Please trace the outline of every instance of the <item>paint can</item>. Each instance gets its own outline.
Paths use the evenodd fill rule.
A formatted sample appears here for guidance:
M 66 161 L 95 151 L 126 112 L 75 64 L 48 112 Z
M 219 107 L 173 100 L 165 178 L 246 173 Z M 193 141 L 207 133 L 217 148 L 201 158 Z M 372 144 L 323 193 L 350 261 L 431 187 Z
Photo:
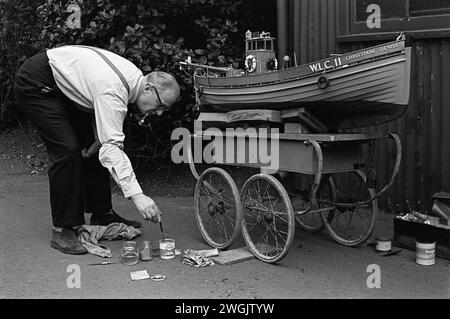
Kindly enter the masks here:
M 435 263 L 435 254 L 436 242 L 422 242 L 416 241 L 416 263 L 420 265 L 426 265 L 424 266 L 434 265 Z
M 174 239 L 164 239 L 159 241 L 159 247 L 160 255 L 161 259 L 167 260 L 172 259 L 176 257 L 175 250 L 176 244 Z
M 379 252 L 387 252 L 391 251 L 392 247 L 391 242 L 392 242 L 392 238 L 387 236 L 377 236 L 376 239 L 376 250 Z

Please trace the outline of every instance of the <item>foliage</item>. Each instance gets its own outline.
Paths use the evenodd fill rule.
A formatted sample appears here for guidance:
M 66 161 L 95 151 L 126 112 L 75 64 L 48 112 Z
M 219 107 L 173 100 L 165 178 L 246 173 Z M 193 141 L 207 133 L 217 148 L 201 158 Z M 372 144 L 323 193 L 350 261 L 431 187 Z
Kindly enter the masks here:
M 11 119 L 11 109 L 14 99 L 13 86 L 15 74 L 22 63 L 39 50 L 37 40 L 39 36 L 39 32 L 36 27 L 37 23 L 36 11 L 39 4 L 32 0 L 18 0 L 16 1 L 6 1 L 0 2 L 0 126 Z
M 145 73 L 160 69 L 176 75 L 182 88 L 182 99 L 176 111 L 155 122 L 153 130 L 141 130 L 132 123 L 127 123 L 129 131 L 139 130 L 141 140 L 133 139 L 131 149 L 138 150 L 134 145 L 146 145 L 145 149 L 139 148 L 138 157 L 147 156 L 150 163 L 163 162 L 168 158 L 154 156 L 170 148 L 170 135 L 173 128 L 181 125 L 189 127 L 192 123 L 194 99 L 192 85 L 192 79 L 179 69 L 178 63 L 190 56 L 197 62 L 215 65 L 243 64 L 244 34 L 247 29 L 275 31 L 275 0 L 248 0 L 244 1 L 222 0 L 136 0 L 132 1 L 120 0 L 79 0 L 82 14 L 81 19 L 81 29 L 71 29 L 65 24 L 69 15 L 67 8 L 69 1 L 43 0 L 4 0 L 0 2 L 1 23 L 0 36 L 2 55 L 0 62 L 0 70 L 1 114 L 6 114 L 13 104 L 11 92 L 13 78 L 18 66 L 28 57 L 40 50 L 70 44 L 82 44 L 100 47 L 113 51 L 135 63 Z M 0 124 L 5 122 L 5 117 L 1 117 Z

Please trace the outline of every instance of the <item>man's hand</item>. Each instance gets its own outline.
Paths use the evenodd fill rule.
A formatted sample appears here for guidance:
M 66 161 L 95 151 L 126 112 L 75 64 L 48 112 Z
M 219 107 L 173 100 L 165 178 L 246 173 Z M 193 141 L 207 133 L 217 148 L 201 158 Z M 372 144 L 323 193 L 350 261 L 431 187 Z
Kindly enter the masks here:
M 153 200 L 143 194 L 139 194 L 134 196 L 133 195 L 132 199 L 137 209 L 144 219 L 152 221 L 153 223 L 157 223 L 161 221 L 161 216 L 162 214 Z
M 86 148 L 82 150 L 82 158 L 84 159 L 88 159 L 92 157 L 98 153 L 102 145 L 97 139 L 90 147 L 89 149 Z

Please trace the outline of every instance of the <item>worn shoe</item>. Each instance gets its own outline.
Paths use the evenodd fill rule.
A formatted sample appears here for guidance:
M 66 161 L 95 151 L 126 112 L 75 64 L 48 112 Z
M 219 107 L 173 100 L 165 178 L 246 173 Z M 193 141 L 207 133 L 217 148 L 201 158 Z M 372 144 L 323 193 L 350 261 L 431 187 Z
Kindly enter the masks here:
M 142 223 L 138 221 L 131 220 L 127 220 L 118 215 L 114 210 L 111 210 L 111 211 L 105 214 L 92 214 L 90 222 L 91 225 L 106 226 L 107 226 L 113 223 L 121 223 L 135 228 L 139 228 L 142 227 Z
M 65 254 L 80 255 L 88 253 L 87 249 L 84 247 L 78 239 L 74 230 L 70 229 L 66 229 L 58 230 L 53 229 L 52 232 L 51 247 L 56 249 Z

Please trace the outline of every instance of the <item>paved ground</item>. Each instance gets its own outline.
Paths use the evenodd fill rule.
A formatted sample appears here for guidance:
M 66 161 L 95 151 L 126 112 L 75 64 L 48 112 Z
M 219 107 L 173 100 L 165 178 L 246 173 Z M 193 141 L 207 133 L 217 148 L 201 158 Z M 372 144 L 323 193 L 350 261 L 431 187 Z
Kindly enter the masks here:
M 204 269 L 196 269 L 182 264 L 180 256 L 171 261 L 156 260 L 130 267 L 121 264 L 98 267 L 87 267 L 82 265 L 100 261 L 97 257 L 90 255 L 76 257 L 61 254 L 49 246 L 51 227 L 48 198 L 48 186 L 46 176 L 29 174 L 29 169 L 1 156 L 2 149 L 0 145 L 0 298 L 187 298 L 216 299 L 239 298 L 289 298 L 450 298 L 450 261 L 438 259 L 435 266 L 425 267 L 414 264 L 415 252 L 404 251 L 398 256 L 380 257 L 368 246 L 353 249 L 340 246 L 332 241 L 325 233 L 312 235 L 298 230 L 293 247 L 287 257 L 278 265 L 270 265 L 254 260 L 230 266 L 215 266 Z M 165 213 L 164 221 L 166 232 L 177 241 L 178 248 L 206 249 L 194 220 L 192 198 L 166 198 L 154 198 Z M 129 272 L 145 269 L 151 274 L 164 273 L 167 277 L 166 281 L 157 283 L 151 281 L 131 282 Z M 81 267 L 81 289 L 69 289 L 66 284 L 68 276 L 67 267 L 75 263 Z M 366 284 L 368 276 L 367 267 L 372 264 L 380 265 L 382 287 L 378 289 L 369 289 Z M 116 195 L 113 200 L 117 210 L 127 217 L 136 217 L 132 203 Z M 145 239 L 156 241 L 159 236 L 159 227 L 146 223 L 138 243 Z M 382 215 L 377 231 L 392 232 L 391 223 L 387 215 Z M 121 242 L 105 242 L 117 257 Z M 242 245 L 242 241 L 235 246 Z

